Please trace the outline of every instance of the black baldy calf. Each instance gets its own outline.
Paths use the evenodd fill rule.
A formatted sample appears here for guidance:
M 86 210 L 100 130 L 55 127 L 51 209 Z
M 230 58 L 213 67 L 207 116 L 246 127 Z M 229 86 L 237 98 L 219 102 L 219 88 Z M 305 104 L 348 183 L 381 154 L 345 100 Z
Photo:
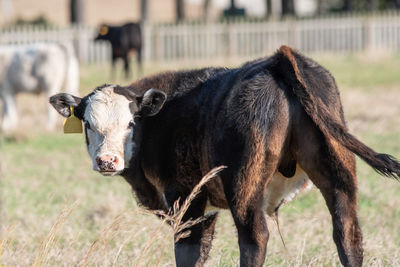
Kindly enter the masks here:
M 111 75 L 112 79 L 115 79 L 115 63 L 118 58 L 120 58 L 123 60 L 124 64 L 125 77 L 127 78 L 131 76 L 130 64 L 129 59 L 129 53 L 132 51 L 136 51 L 137 55 L 137 61 L 139 69 L 140 74 L 142 74 L 142 39 L 141 28 L 140 24 L 136 23 L 127 23 L 121 26 L 113 26 L 104 24 L 99 27 L 99 31 L 97 36 L 94 40 L 104 40 L 110 42 L 112 50 L 112 66 Z
M 122 175 L 132 187 L 140 203 L 149 209 L 168 209 L 178 198 L 185 199 L 204 174 L 214 167 L 224 165 L 228 167 L 219 176 L 204 187 L 184 216 L 184 220 L 206 215 L 206 205 L 230 209 L 238 232 L 241 266 L 263 266 L 269 234 L 264 214 L 273 215 L 283 203 L 290 201 L 297 193 L 312 182 L 320 189 L 332 216 L 333 235 L 342 264 L 346 266 L 361 266 L 363 259 L 362 236 L 357 217 L 357 206 L 355 153 L 381 174 L 399 179 L 400 173 L 400 163 L 389 155 L 376 153 L 349 133 L 346 127 L 341 103 L 335 81 L 328 71 L 312 60 L 283 45 L 275 55 L 247 63 L 236 69 L 211 68 L 189 71 L 164 73 L 140 80 L 127 87 L 112 85 L 101 86 L 82 99 L 66 94 L 59 94 L 50 98 L 51 104 L 64 116 L 69 116 L 69 106 L 75 106 L 75 115 L 84 121 L 88 150 L 93 162 L 93 168 L 105 175 Z M 191 227 L 191 236 L 179 240 L 175 247 L 176 262 L 178 266 L 202 265 L 208 257 L 217 216 L 208 214 L 207 221 Z

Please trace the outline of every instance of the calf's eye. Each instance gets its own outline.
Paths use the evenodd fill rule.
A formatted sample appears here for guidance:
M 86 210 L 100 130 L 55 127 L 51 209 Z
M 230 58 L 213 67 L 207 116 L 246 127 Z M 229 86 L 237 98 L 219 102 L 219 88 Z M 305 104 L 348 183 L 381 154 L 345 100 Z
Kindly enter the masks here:
M 131 120 L 128 125 L 128 128 L 132 128 L 134 126 L 134 122 L 135 121 Z

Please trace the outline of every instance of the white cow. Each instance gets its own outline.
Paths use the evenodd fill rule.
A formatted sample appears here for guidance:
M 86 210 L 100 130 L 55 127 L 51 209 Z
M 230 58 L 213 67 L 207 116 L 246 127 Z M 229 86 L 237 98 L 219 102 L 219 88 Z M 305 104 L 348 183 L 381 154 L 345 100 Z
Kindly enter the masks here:
M 4 133 L 8 133 L 16 129 L 18 120 L 15 95 L 21 92 L 36 93 L 44 92 L 47 97 L 59 92 L 64 86 L 65 92 L 78 93 L 79 79 L 79 71 L 78 62 L 76 58 L 71 44 L 43 43 L 23 46 L 6 46 L 0 47 L 0 94 L 3 104 L 2 120 L 1 127 Z M 55 126 L 56 114 L 49 105 L 48 112 L 47 128 L 51 129 Z

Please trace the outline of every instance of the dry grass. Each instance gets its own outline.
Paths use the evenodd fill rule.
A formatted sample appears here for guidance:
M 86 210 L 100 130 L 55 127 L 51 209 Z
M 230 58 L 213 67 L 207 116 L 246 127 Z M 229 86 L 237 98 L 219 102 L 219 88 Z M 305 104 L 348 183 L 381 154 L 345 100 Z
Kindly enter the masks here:
M 128 229 L 136 225 L 132 220 L 134 216 L 142 215 L 147 216 L 151 213 L 156 215 L 162 218 L 150 232 L 146 241 L 138 252 L 136 256 L 131 259 L 135 266 L 147 266 L 155 250 L 162 245 L 156 241 L 161 238 L 165 238 L 165 233 L 177 242 L 181 239 L 190 235 L 190 227 L 203 221 L 203 217 L 182 222 L 183 216 L 192 202 L 201 190 L 202 186 L 212 179 L 225 167 L 221 166 L 213 169 L 206 175 L 199 182 L 188 197 L 184 200 L 181 206 L 178 199 L 174 204 L 172 209 L 167 213 L 160 211 L 155 211 L 137 210 L 133 213 L 129 212 L 123 212 L 115 217 L 110 224 L 105 227 L 91 244 L 86 253 L 83 253 L 81 259 L 77 258 L 77 266 L 90 266 L 107 263 L 113 266 L 118 264 L 121 253 L 125 246 L 135 238 L 135 235 L 128 235 L 116 248 L 112 243 L 117 239 L 121 238 L 121 232 L 129 231 Z M 51 266 L 58 253 L 51 250 L 60 245 L 62 227 L 67 221 L 71 214 L 78 205 L 76 202 L 71 205 L 64 208 L 37 249 L 36 256 L 32 263 L 28 263 L 33 267 L 42 266 Z M 12 225 L 7 230 L 1 239 L 0 248 L 0 257 L 2 251 L 8 249 L 7 245 L 10 240 L 10 235 L 16 227 Z M 165 224 L 171 225 L 170 226 L 166 232 Z M 114 255 L 109 254 L 111 249 Z
M 191 203 L 200 192 L 202 187 L 209 181 L 213 178 L 222 170 L 226 168 L 226 166 L 220 166 L 213 169 L 201 179 L 199 183 L 194 187 L 192 191 L 189 195 L 184 201 L 182 205 L 180 205 L 180 199 L 176 200 L 171 210 L 167 213 L 160 211 L 155 211 L 155 214 L 164 219 L 162 220 L 172 227 L 174 235 L 174 239 L 175 243 L 179 241 L 182 238 L 188 237 L 191 234 L 189 228 L 194 225 L 203 221 L 206 217 L 202 217 L 192 220 L 187 220 L 186 222 L 182 222 L 183 217 L 190 206 Z
M 82 135 L 63 135 L 59 133 L 46 133 L 40 125 L 45 125 L 45 96 L 23 96 L 19 97 L 19 103 L 34 103 L 27 105 L 20 105 L 21 123 L 24 127 L 14 140 L 1 140 L 1 201 L 0 264 L 7 266 L 120 266 L 174 266 L 173 250 L 174 234 L 179 232 L 178 213 L 184 206 L 164 216 L 174 227 L 168 226 L 152 214 L 141 209 L 137 206 L 126 182 L 118 178 L 103 177 L 91 170 Z M 357 59 L 333 61 L 324 59 L 337 79 L 342 90 L 342 97 L 347 118 L 351 131 L 374 149 L 400 157 L 400 106 L 397 102 L 400 97 L 400 84 L 398 76 L 399 60 L 385 64 L 376 59 L 370 63 L 363 57 L 361 62 Z M 268 219 L 271 235 L 268 247 L 266 266 L 339 266 L 339 260 L 331 236 L 331 225 L 330 216 L 318 191 L 314 189 L 280 209 L 280 223 L 282 234 L 289 252 L 285 252 L 274 222 Z M 400 185 L 393 180 L 381 178 L 362 162 L 358 162 L 360 220 L 364 235 L 365 266 L 400 266 L 400 233 L 398 226 L 400 218 Z M 207 266 L 237 266 L 239 257 L 236 231 L 229 212 L 221 211 L 216 228 L 216 236 Z M 106 82 L 102 71 L 108 72 L 108 67 L 89 67 L 82 70 L 82 93 L 87 92 L 96 85 Z M 370 71 L 390 78 L 380 79 L 376 77 L 368 79 Z M 357 68 L 356 77 L 349 76 L 348 71 Z M 387 75 L 393 68 L 393 75 Z
M 399 130 L 400 120 L 399 87 L 395 88 L 383 88 L 370 92 L 366 92 L 361 89 L 355 89 L 342 93 L 343 99 L 343 104 L 345 108 L 347 119 L 350 123 L 350 131 L 355 132 L 364 132 L 373 131 L 377 134 L 382 134 Z
M 65 207 L 58 216 L 56 221 L 50 230 L 47 236 L 43 241 L 38 251 L 35 259 L 32 265 L 32 267 L 36 267 L 41 266 L 48 265 L 48 259 L 49 253 L 52 247 L 54 247 L 57 241 L 56 238 L 57 233 L 60 231 L 62 226 L 66 221 L 71 213 L 73 209 L 76 204 L 74 204 L 70 207 Z

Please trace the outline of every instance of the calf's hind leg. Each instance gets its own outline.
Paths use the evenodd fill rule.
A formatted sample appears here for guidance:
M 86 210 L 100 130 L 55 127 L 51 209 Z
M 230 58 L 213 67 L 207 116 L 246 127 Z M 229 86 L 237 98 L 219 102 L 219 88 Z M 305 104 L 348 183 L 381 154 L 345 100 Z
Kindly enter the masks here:
M 259 147 L 254 147 L 254 149 L 248 156 L 248 161 L 236 170 L 227 169 L 221 175 L 224 184 L 225 194 L 237 229 L 239 241 L 240 255 L 240 267 L 249 266 L 254 267 L 263 266 L 265 259 L 269 234 L 267 224 L 264 213 L 264 193 L 266 184 L 275 172 L 277 163 L 277 157 L 267 152 L 265 156 L 265 150 L 260 148 L 265 145 L 263 144 Z M 240 164 L 230 164 L 227 166 L 240 166 Z
M 363 259 L 362 234 L 358 221 L 357 214 L 357 203 L 355 158 L 353 154 L 334 140 L 315 135 L 313 139 L 317 142 L 310 142 L 310 135 L 307 142 L 301 142 L 298 144 L 307 144 L 307 147 L 300 148 L 299 163 L 309 176 L 313 183 L 318 187 L 322 194 L 332 217 L 333 229 L 333 238 L 336 245 L 341 263 L 345 266 L 362 266 Z

